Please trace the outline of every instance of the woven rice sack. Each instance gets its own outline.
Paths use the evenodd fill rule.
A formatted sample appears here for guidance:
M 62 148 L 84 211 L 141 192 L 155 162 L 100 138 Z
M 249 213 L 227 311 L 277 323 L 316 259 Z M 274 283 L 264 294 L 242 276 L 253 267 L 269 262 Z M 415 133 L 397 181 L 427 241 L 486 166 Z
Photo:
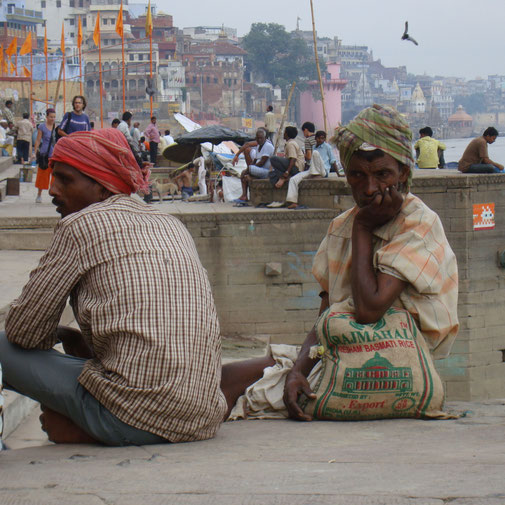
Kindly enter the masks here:
M 435 368 L 428 348 L 410 313 L 402 309 L 390 308 L 378 322 L 370 324 L 358 324 L 349 306 L 345 302 L 333 305 L 321 315 L 316 325 L 319 344 L 317 351 L 322 361 L 322 368 L 319 380 L 315 387 L 316 399 L 300 403 L 306 412 L 318 419 L 341 420 L 363 420 L 406 417 L 421 418 L 452 418 L 442 411 L 444 397 L 443 386 Z

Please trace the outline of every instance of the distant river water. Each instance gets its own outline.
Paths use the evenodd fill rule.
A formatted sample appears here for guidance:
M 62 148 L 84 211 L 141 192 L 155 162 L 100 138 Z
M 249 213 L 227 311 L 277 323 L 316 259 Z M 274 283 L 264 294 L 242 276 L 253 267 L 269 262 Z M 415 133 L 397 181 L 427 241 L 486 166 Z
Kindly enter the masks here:
M 470 138 L 464 138 L 462 139 L 453 139 L 441 140 L 446 146 L 446 150 L 444 154 L 445 160 L 447 162 L 458 162 L 462 155 L 466 147 L 472 139 Z M 498 137 L 494 143 L 488 146 L 488 152 L 490 159 L 499 163 L 505 164 L 505 137 Z

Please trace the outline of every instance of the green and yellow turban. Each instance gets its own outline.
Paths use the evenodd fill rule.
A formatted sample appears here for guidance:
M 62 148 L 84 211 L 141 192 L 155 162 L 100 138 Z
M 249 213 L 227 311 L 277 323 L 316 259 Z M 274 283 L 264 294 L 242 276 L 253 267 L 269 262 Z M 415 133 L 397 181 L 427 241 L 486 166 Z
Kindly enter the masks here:
M 363 110 L 346 126 L 336 128 L 334 137 L 330 140 L 338 147 L 342 164 L 346 169 L 353 154 L 360 148 L 367 150 L 375 148 L 388 154 L 401 163 L 409 167 L 410 172 L 407 191 L 410 186 L 414 164 L 414 160 L 412 148 L 412 133 L 408 124 L 395 108 L 375 104 Z

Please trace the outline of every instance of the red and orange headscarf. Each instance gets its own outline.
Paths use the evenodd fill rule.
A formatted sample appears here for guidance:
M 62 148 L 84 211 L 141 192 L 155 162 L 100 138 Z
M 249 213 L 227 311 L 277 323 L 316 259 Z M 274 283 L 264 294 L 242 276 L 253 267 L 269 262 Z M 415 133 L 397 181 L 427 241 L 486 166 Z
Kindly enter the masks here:
M 139 191 L 149 193 L 149 168 L 140 168 L 123 134 L 115 128 L 108 128 L 99 130 L 75 132 L 59 140 L 55 146 L 49 164 L 52 169 L 56 161 L 68 164 L 99 183 L 114 194 L 124 193 L 129 194 Z

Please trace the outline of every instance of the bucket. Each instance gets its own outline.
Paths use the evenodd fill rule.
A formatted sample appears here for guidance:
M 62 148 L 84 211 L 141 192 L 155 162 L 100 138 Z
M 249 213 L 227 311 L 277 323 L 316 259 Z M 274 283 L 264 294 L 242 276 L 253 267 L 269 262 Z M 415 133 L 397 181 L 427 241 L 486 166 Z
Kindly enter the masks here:
M 28 166 L 22 168 L 20 168 L 19 177 L 19 182 L 32 182 L 33 173 L 32 169 Z

